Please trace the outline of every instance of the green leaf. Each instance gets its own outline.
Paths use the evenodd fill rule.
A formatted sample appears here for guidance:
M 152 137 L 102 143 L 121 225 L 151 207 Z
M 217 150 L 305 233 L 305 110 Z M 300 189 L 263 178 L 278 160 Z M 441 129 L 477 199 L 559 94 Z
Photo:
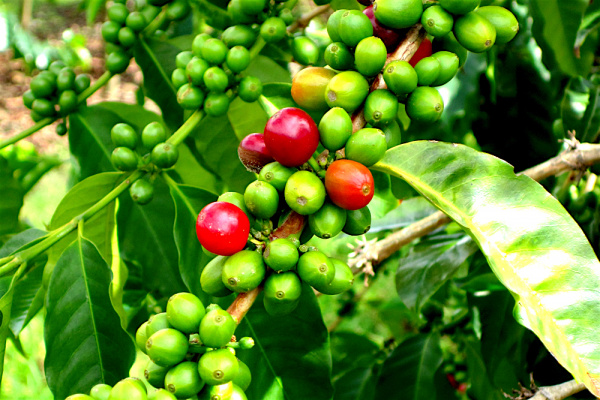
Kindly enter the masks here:
M 454 276 L 466 259 L 477 251 L 478 247 L 469 237 L 461 234 L 436 236 L 424 239 L 412 248 L 408 254 L 400 260 L 400 264 L 396 272 L 396 287 L 400 297 L 407 307 L 418 312 L 428 299 L 436 293 L 442 286 L 446 282 Z
M 561 364 L 578 380 L 582 382 L 596 395 L 600 395 L 600 344 L 597 340 L 597 317 L 600 312 L 600 294 L 597 289 L 600 285 L 600 264 L 584 234 L 559 202 L 528 176 L 515 176 L 512 166 L 494 157 L 463 146 L 436 142 L 413 142 L 393 148 L 374 168 L 402 178 L 465 229 L 479 245 L 493 271 L 503 284 L 511 291 L 517 302 L 516 315 L 520 323 L 532 330 Z
M 394 209 L 400 204 L 391 191 L 391 183 L 389 175 L 376 171 L 372 171 L 375 184 L 375 194 L 368 206 L 373 218 L 383 218 L 388 213 Z
M 397 207 L 385 215 L 384 217 L 373 219 L 369 233 L 373 233 L 385 230 L 393 230 L 398 228 L 405 227 L 430 215 L 438 210 L 429 202 L 424 198 L 419 196 L 404 201 Z
M 176 66 L 175 61 L 176 55 L 182 50 L 169 42 L 145 38 L 141 38 L 135 43 L 134 52 L 136 62 L 140 67 L 144 76 L 144 87 L 148 97 L 155 101 L 162 111 L 165 121 L 171 130 L 175 130 L 180 126 L 183 121 L 183 110 L 178 104 L 176 95 L 177 91 L 171 81 L 171 75 Z
M 220 188 L 221 184 L 215 175 L 210 172 L 203 167 L 194 156 L 190 150 L 185 144 L 178 145 L 179 156 L 173 169 L 169 170 L 168 173 L 173 175 L 177 180 L 184 184 L 197 187 L 216 194 L 220 193 Z
M 203 166 L 216 175 L 227 185 L 226 190 L 243 192 L 248 184 L 255 179 L 254 174 L 248 172 L 238 158 L 237 151 L 239 141 L 235 134 L 231 125 L 226 118 L 210 117 L 206 116 L 196 129 L 194 133 L 196 148 L 202 159 Z
M 23 195 L 22 190 L 18 182 L 14 177 L 5 160 L 0 156 L 0 187 L 2 187 L 2 202 L 0 202 L 0 235 L 12 233 L 18 230 L 19 223 L 18 218 L 20 210 L 23 204 Z
M 203 17 L 206 24 L 214 28 L 222 30 L 230 26 L 231 24 L 231 18 L 225 9 L 222 8 L 215 5 L 210 1 L 202 0 L 198 0 L 198 9 Z
M 95 21 L 98 13 L 104 6 L 107 0 L 87 0 L 85 5 L 86 13 L 86 21 L 88 25 L 92 25 Z
M 576 43 L 575 44 L 576 48 L 579 48 L 587 38 L 589 34 L 600 27 L 600 3 L 596 2 L 592 2 L 588 7 L 583 18 L 583 20 L 577 35 Z
M 485 363 L 481 354 L 481 343 L 473 338 L 464 339 L 465 346 L 465 350 L 467 357 L 467 369 L 471 384 L 469 392 L 475 398 L 479 400 L 498 400 L 505 399 L 500 390 L 492 384 L 488 375 Z
M 242 140 L 246 136 L 252 133 L 262 133 L 266 125 L 268 118 L 266 113 L 258 102 L 246 103 L 238 97 L 231 103 L 227 116 L 238 140 Z
M 331 357 L 328 332 L 322 319 L 317 301 L 313 291 L 308 285 L 303 285 L 303 291 L 299 306 L 289 315 L 275 318 L 268 315 L 262 305 L 262 295 L 258 299 L 245 318 L 236 332 L 236 337 L 252 336 L 257 344 L 252 351 L 238 353 L 240 358 L 250 367 L 253 375 L 253 381 L 247 392 L 249 400 L 275 399 L 298 400 L 330 400 L 333 394 L 331 383 Z
M 530 11 L 534 18 L 533 31 L 535 39 L 542 49 L 545 63 L 551 67 L 560 69 L 563 73 L 573 76 L 586 75 L 592 65 L 586 60 L 579 60 L 575 53 L 577 33 L 582 22 L 584 14 L 589 4 L 589 0 L 573 0 L 569 1 L 555 0 L 531 0 L 530 5 Z
M 13 301 L 16 287 L 19 277 L 18 278 L 19 273 L 24 266 L 22 265 L 17 273 L 11 277 L 9 276 L 1 279 L 2 284 L 7 286 L 7 290 L 0 298 L 0 379 L 1 381 L 4 369 L 5 350 L 6 348 L 6 341 L 10 333 L 10 324 Z
M 195 228 L 196 220 L 201 209 L 208 204 L 217 200 L 217 196 L 202 189 L 186 185 L 180 185 L 169 179 L 167 181 L 173 201 L 175 205 L 175 222 L 173 227 L 174 239 L 177 246 L 179 257 L 179 271 L 184 282 L 190 292 L 198 296 L 206 304 L 211 301 L 210 297 L 203 292 L 200 285 L 200 275 L 204 267 L 211 259 L 203 252 L 202 247 L 198 241 Z
M 96 105 L 83 108 L 78 112 L 70 115 L 69 141 L 71 153 L 76 157 L 80 167 L 80 173 L 83 178 L 102 172 L 116 171 L 111 162 L 111 154 L 115 147 L 110 136 L 110 131 L 115 124 L 123 122 L 132 125 L 139 133 L 149 123 L 155 121 L 162 122 L 159 116 L 138 105 L 132 105 L 120 103 L 101 103 Z
M 418 399 L 427 400 L 436 398 L 434 379 L 435 372 L 441 364 L 443 360 L 439 333 L 432 333 L 428 334 L 420 334 L 406 340 L 399 345 L 385 362 L 382 369 L 382 373 L 378 383 L 375 398 L 414 400 Z
M 119 317 L 112 307 L 109 295 L 109 288 L 111 280 L 110 270 L 92 243 L 83 238 L 80 238 L 65 250 L 54 270 L 48 288 L 44 336 L 47 352 L 44 365 L 48 385 L 57 398 L 63 398 L 74 393 L 88 393 L 92 386 L 99 383 L 113 384 L 127 376 L 135 357 L 135 347 L 129 335 L 121 329 Z
M 71 221 L 75 217 L 86 211 L 111 191 L 125 175 L 119 172 L 107 172 L 94 175 L 75 185 L 62 199 L 54 213 L 50 225 L 50 230 L 56 229 Z M 85 222 L 83 236 L 96 245 L 102 257 L 109 266 L 112 262 L 111 238 L 115 225 L 115 201 L 111 203 Z M 51 248 L 51 261 L 58 259 L 63 250 L 71 244 L 77 237 L 77 232 L 72 232 Z
M 175 218 L 174 205 L 167 186 L 160 178 L 154 181 L 154 198 L 150 203 L 143 206 L 133 203 L 128 192 L 119 197 L 119 209 L 117 213 L 117 220 L 119 232 L 119 244 L 122 258 L 126 261 L 130 262 L 134 261 L 142 267 L 142 282 L 145 289 L 159 291 L 161 295 L 168 296 L 186 290 L 185 286 L 179 273 L 177 248 L 173 238 L 173 230 Z
M 260 55 L 254 58 L 249 66 L 246 70 L 245 73 L 259 78 L 263 84 L 272 83 L 291 83 L 292 81 L 290 74 L 287 70 L 268 57 Z

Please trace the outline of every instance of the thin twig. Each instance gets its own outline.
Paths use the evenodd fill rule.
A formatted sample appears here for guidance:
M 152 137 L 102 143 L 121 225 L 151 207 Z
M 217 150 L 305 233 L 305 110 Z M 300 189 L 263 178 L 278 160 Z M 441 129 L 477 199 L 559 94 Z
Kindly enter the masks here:
M 582 383 L 578 383 L 574 380 L 557 385 L 544 387 L 540 387 L 538 391 L 530 400 L 562 400 L 567 398 L 572 395 L 582 391 L 587 387 Z
M 303 15 L 297 20 L 293 23 L 287 28 L 287 32 L 291 33 L 300 28 L 306 27 L 310 22 L 314 18 L 330 10 L 330 5 L 319 6 L 314 8 L 310 11 L 304 15 Z

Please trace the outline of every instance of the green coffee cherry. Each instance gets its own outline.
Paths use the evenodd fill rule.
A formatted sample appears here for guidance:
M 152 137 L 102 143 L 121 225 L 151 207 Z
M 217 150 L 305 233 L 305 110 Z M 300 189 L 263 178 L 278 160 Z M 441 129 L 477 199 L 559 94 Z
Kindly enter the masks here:
M 205 308 L 200 299 L 196 296 L 190 293 L 179 293 L 170 297 L 167 304 L 166 315 L 167 313 L 167 319 L 170 325 L 186 334 L 190 334 L 198 331 L 199 324 L 205 314 Z
M 102 36 L 105 41 L 109 43 L 118 43 L 118 35 L 121 25 L 113 21 L 107 21 L 102 24 L 101 31 Z
M 31 90 L 27 90 L 22 96 L 24 105 L 29 109 L 33 108 L 32 107 L 33 101 L 36 99 L 32 91 Z
M 91 82 L 89 75 L 85 74 L 79 74 L 75 79 L 74 83 L 74 87 L 75 91 L 79 94 L 86 90 L 90 86 Z
M 296 168 L 289 168 L 284 166 L 277 162 L 273 162 L 264 166 L 261 170 L 258 179 L 261 181 L 267 182 L 277 189 L 278 192 L 283 192 L 286 184 L 288 180 L 297 170 Z
M 185 18 L 189 14 L 190 10 L 190 6 L 187 0 L 172 0 L 167 7 L 166 16 L 168 20 L 175 21 L 179 21 Z
M 150 336 L 146 344 L 146 352 L 152 361 L 158 365 L 166 367 L 169 367 L 177 364 L 184 360 L 189 347 L 188 338 L 182 333 L 175 329 L 167 328 L 159 331 Z
M 228 258 L 224 263 L 222 276 L 223 284 L 231 290 L 238 293 L 250 291 L 258 287 L 264 278 L 266 271 L 264 263 L 260 254 L 256 252 L 248 250 L 242 250 Z
M 446 51 L 441 51 L 433 54 L 432 57 L 438 60 L 440 65 L 440 71 L 438 77 L 432 84 L 432 86 L 439 86 L 443 85 L 447 83 L 457 74 L 459 67 L 459 59 L 457 55 L 453 53 Z
M 130 195 L 133 201 L 138 204 L 143 205 L 148 204 L 153 198 L 154 191 L 154 187 L 152 183 L 143 178 L 134 182 L 129 189 Z
M 64 400 L 95 400 L 95 399 L 87 395 L 83 394 L 75 394 L 70 396 L 69 396 Z
M 148 149 L 153 149 L 157 145 L 166 141 L 167 137 L 167 132 L 165 128 L 161 123 L 155 121 L 148 124 L 143 130 L 141 135 L 142 145 Z
M 74 90 L 65 90 L 60 94 L 58 102 L 59 109 L 61 115 L 65 116 L 73 112 L 77 109 L 78 103 L 78 96 Z
M 237 45 L 229 49 L 226 59 L 227 65 L 232 72 L 237 73 L 241 73 L 249 66 L 251 59 L 249 51 L 245 47 Z
M 329 107 L 341 107 L 349 113 L 354 112 L 363 102 L 369 92 L 369 85 L 366 79 L 360 73 L 353 71 L 344 71 L 333 77 L 327 86 L 325 93 L 326 101 Z
M 284 8 L 279 12 L 279 16 L 286 24 L 287 25 L 291 25 L 295 20 L 295 18 L 292 12 L 289 8 Z
M 61 70 L 57 76 L 56 84 L 57 86 L 57 90 L 61 92 L 67 90 L 72 90 L 74 87 L 74 83 L 76 76 L 74 72 L 71 68 L 66 67 Z
M 354 65 L 354 55 L 346 45 L 342 42 L 334 42 L 329 44 L 325 51 L 324 56 L 325 62 L 332 68 L 336 70 L 346 70 L 351 69 Z
M 146 324 L 146 337 L 148 338 L 157 332 L 164 329 L 171 328 L 171 326 L 168 322 L 167 313 L 163 312 L 154 315 L 150 317 Z M 144 344 L 145 347 L 146 340 Z
M 176 60 L 176 67 L 179 68 L 185 69 L 188 63 L 192 60 L 194 56 L 192 52 L 190 51 L 182 51 L 176 55 L 175 62 Z
M 354 276 L 352 271 L 348 265 L 342 261 L 335 259 L 331 259 L 331 260 L 335 267 L 335 275 L 333 279 L 330 283 L 326 285 L 322 285 L 318 284 L 314 286 L 316 290 L 324 294 L 331 295 L 336 295 L 344 292 L 351 288 L 354 282 Z
M 241 99 L 245 102 L 253 102 L 257 100 L 261 96 L 263 88 L 262 83 L 257 77 L 251 76 L 245 76 L 240 82 L 238 90 L 239 90 L 238 94 Z
M 253 23 L 256 17 L 243 12 L 241 6 L 241 0 L 231 0 L 227 6 L 227 10 L 229 15 L 231 16 L 232 22 L 234 25 L 241 24 L 249 24 Z
M 30 83 L 30 89 L 36 99 L 39 99 L 49 97 L 53 94 L 56 88 L 56 81 L 50 78 L 46 78 L 40 74 L 33 78 Z
M 393 121 L 381 128 L 385 135 L 385 139 L 387 144 L 387 148 L 389 149 L 398 145 L 402 143 L 402 130 L 400 126 L 397 121 Z
M 126 147 L 118 147 L 114 149 L 111 155 L 111 161 L 114 166 L 118 169 L 122 171 L 131 171 L 137 168 L 138 159 L 136 153 L 132 150 Z
M 225 71 L 218 67 L 214 66 L 206 70 L 204 74 L 203 79 L 204 83 L 209 90 L 215 92 L 224 92 L 227 88 L 229 84 L 229 79 Z
M 118 50 L 114 52 L 110 53 L 106 59 L 106 67 L 109 72 L 113 74 L 120 74 L 126 71 L 129 65 L 131 57 L 123 51 Z
M 376 37 L 370 36 L 360 41 L 356 47 L 354 56 L 356 69 L 363 75 L 371 77 L 377 75 L 383 68 L 387 59 L 387 50 L 385 45 L 381 39 Z
M 295 272 L 290 271 L 271 275 L 266 279 L 264 289 L 264 299 L 268 299 L 267 301 L 282 303 L 295 303 L 299 298 L 302 292 L 302 284 Z
M 466 14 L 476 9 L 479 5 L 481 0 L 440 0 L 439 5 L 449 12 L 453 14 Z
M 279 195 L 276 188 L 269 183 L 258 180 L 248 185 L 245 191 L 244 196 L 246 206 L 250 212 L 259 218 L 268 219 L 275 215 L 277 211 L 279 203 Z
M 111 138 L 113 143 L 118 147 L 126 147 L 131 149 L 135 148 L 137 144 L 138 138 L 137 132 L 130 125 L 123 123 L 115 124 L 111 130 Z
M 224 93 L 218 93 L 210 92 L 206 98 L 204 104 L 204 110 L 209 116 L 216 117 L 226 115 L 229 109 L 230 101 L 228 95 Z
M 342 230 L 345 234 L 356 236 L 361 235 L 366 233 L 370 230 L 371 224 L 371 213 L 368 207 L 366 207 L 356 210 L 347 210 L 347 215 L 346 222 Z
M 309 226 L 314 235 L 324 239 L 332 238 L 339 234 L 344 226 L 346 221 L 346 211 L 343 209 L 329 202 L 326 202 L 316 213 L 309 215 Z
M 493 25 L 485 17 L 473 12 L 471 12 L 457 19 L 454 26 L 454 33 L 459 43 L 468 50 L 475 53 L 479 53 L 487 51 L 494 45 L 496 38 L 496 31 Z
M 238 359 L 239 368 L 238 373 L 232 381 L 233 384 L 243 391 L 247 390 L 251 382 L 251 372 L 249 368 L 245 363 Z
M 217 349 L 219 350 L 210 351 L 204 354 L 200 359 L 198 365 L 199 374 L 203 381 L 209 385 L 220 385 L 233 381 L 239 370 L 239 364 L 237 358 L 231 353 L 229 349 Z
M 227 192 L 222 194 L 218 197 L 217 201 L 222 201 L 230 203 L 235 205 L 241 209 L 250 219 L 251 215 L 245 204 L 244 195 L 240 193 L 234 192 Z
M 223 297 L 233 293 L 222 283 L 222 272 L 224 263 L 228 257 L 224 256 L 217 256 L 206 265 L 202 271 L 200 279 L 201 286 L 203 291 L 212 296 L 219 297 Z
M 160 168 L 166 169 L 172 167 L 176 162 L 178 158 L 179 154 L 177 147 L 169 143 L 160 143 L 154 147 L 151 153 L 151 158 L 153 163 Z
M 364 39 L 373 36 L 373 27 L 368 17 L 359 10 L 346 10 L 341 16 L 338 28 L 338 32 L 342 42 L 343 42 L 350 47 L 355 47 Z M 337 41 L 333 37 L 332 40 Z
M 126 48 L 132 47 L 134 45 L 137 38 L 135 32 L 130 28 L 125 26 L 120 29 L 118 35 L 119 44 L 123 47 Z
M 166 374 L 164 381 L 164 385 L 166 390 L 173 394 L 178 398 L 188 398 L 194 396 L 203 388 L 205 383 L 201 378 L 198 371 L 198 364 L 191 361 L 187 361 L 179 364 L 169 370 Z
M 265 8 L 266 4 L 266 0 L 239 0 L 240 7 L 242 12 L 249 15 L 255 15 L 260 13 Z
M 56 114 L 56 110 L 54 105 L 51 101 L 42 98 L 34 100 L 32 106 L 32 110 L 42 117 L 51 117 Z
M 268 43 L 274 43 L 279 41 L 286 36 L 286 24 L 281 18 L 277 17 L 268 18 L 261 26 L 260 31 L 261 37 Z
M 161 389 L 152 390 L 148 393 L 148 397 L 147 400 L 177 400 L 177 397 L 165 389 L 159 388 Z
M 111 390 L 109 395 L 108 400 L 121 400 L 125 399 L 132 400 L 146 400 L 147 398 L 146 391 L 144 385 L 139 380 L 132 378 L 126 378 L 118 382 L 117 382 Z
M 56 75 L 58 75 L 62 69 L 66 67 L 66 66 L 63 61 L 58 60 L 56 61 L 54 61 L 49 65 L 48 70 Z
M 449 34 L 440 39 L 434 41 L 433 43 L 434 51 L 438 52 L 443 50 L 451 52 L 455 54 L 459 57 L 459 68 L 463 66 L 466 61 L 468 57 L 468 50 L 463 47 L 457 40 L 453 32 L 450 32 Z
M 107 9 L 107 15 L 110 20 L 115 22 L 121 25 L 125 24 L 127 16 L 128 16 L 129 12 L 127 8 L 124 4 L 117 4 L 119 3 L 113 5 Z
M 195 37 L 192 43 L 192 54 L 197 57 L 202 57 L 202 48 L 207 40 L 212 38 L 209 34 L 205 33 L 201 33 L 196 36 Z M 223 36 L 225 36 L 225 32 L 227 32 L 227 29 L 224 33 L 223 31 Z
M 327 31 L 329 36 L 333 42 L 341 42 L 342 39 L 339 33 L 339 27 L 342 16 L 347 10 L 337 10 L 330 16 L 327 22 Z
M 352 134 L 353 127 L 351 118 L 345 110 L 339 107 L 334 107 L 327 112 L 322 118 L 318 127 L 320 134 L 320 140 L 324 147 L 331 152 L 334 152 L 344 147 L 345 144 Z
M 218 39 L 211 38 L 206 40 L 203 44 L 201 51 L 202 58 L 208 62 L 213 65 L 220 65 L 225 61 L 228 49 L 224 42 Z
M 454 22 L 452 15 L 439 5 L 433 5 L 424 11 L 421 18 L 421 22 L 427 33 L 435 37 L 442 37 L 451 32 Z
M 276 317 L 288 315 L 294 311 L 297 307 L 300 301 L 299 299 L 293 302 L 288 303 L 276 301 L 272 299 L 264 297 L 263 300 L 263 304 L 267 313 L 272 317 Z
M 433 84 L 439 77 L 441 68 L 439 60 L 433 57 L 423 57 L 415 66 L 415 70 L 417 74 L 418 78 L 418 82 L 419 86 L 429 86 Z
M 142 13 L 146 21 L 151 21 L 155 19 L 160 13 L 161 12 L 161 8 L 156 6 L 152 4 L 146 4 L 145 6 L 141 8 L 140 13 Z
M 335 267 L 331 260 L 323 253 L 319 251 L 312 251 L 305 253 L 300 257 L 297 267 L 298 274 L 302 280 L 312 286 L 318 285 L 323 287 L 330 283 L 333 279 L 335 275 Z
M 381 23 L 391 28 L 398 29 L 407 28 L 419 22 L 423 11 L 423 5 L 421 0 L 377 0 L 373 2 L 375 18 Z
M 65 122 L 61 123 L 56 126 L 56 134 L 59 136 L 63 136 L 67 134 L 68 132 L 68 128 Z
M 252 46 L 256 39 L 256 33 L 249 26 L 245 25 L 235 25 L 228 28 L 223 32 L 222 36 L 222 40 L 229 48 L 233 48 L 235 46 L 243 46 L 244 48 L 248 48 Z M 207 40 L 210 36 L 206 37 L 201 40 Z M 194 52 L 195 54 L 200 55 L 202 54 Z
M 516 35 L 519 29 L 519 24 L 514 14 L 504 7 L 496 6 L 487 6 L 478 8 L 475 12 L 486 19 L 494 26 L 496 33 L 496 44 L 505 44 L 511 41 Z
M 234 386 L 232 382 L 229 382 L 224 384 L 212 386 L 208 385 L 198 396 L 198 400 L 233 400 L 234 392 Z
M 290 240 L 283 238 L 278 238 L 268 243 L 263 253 L 264 262 L 275 271 L 282 272 L 292 270 L 297 264 L 299 257 L 298 249 Z
M 409 97 L 406 106 L 407 115 L 412 119 L 417 121 L 433 123 L 440 119 L 444 109 L 444 103 L 442 97 L 436 89 L 424 86 L 422 87 L 418 87 Z
M 325 188 L 321 180 L 313 173 L 306 171 L 300 171 L 295 173 L 291 176 L 286 184 L 284 193 L 286 202 L 291 209 L 302 215 L 309 215 L 321 208 L 325 200 Z
M 94 385 L 90 391 L 90 396 L 95 400 L 108 400 L 112 388 L 110 385 L 101 383 L 99 384 Z
M 162 366 L 155 364 L 152 360 L 148 360 L 144 370 L 144 376 L 148 383 L 156 388 L 163 388 L 165 383 L 165 377 L 170 368 L 168 367 Z
M 378 89 L 369 94 L 365 102 L 364 111 L 365 119 L 369 124 L 380 127 L 386 125 L 396 119 L 398 111 L 398 100 L 390 91 L 383 89 Z
M 126 21 L 126 26 L 133 30 L 134 32 L 138 33 L 142 31 L 146 27 L 148 23 L 144 15 L 141 12 L 135 11 L 128 14 Z
M 146 349 L 145 345 L 148 338 L 147 331 L 148 320 L 140 326 L 136 332 L 135 338 L 137 347 L 143 352 L 145 353 Z
M 384 155 L 387 150 L 387 143 L 385 139 L 385 134 L 381 130 L 373 128 L 363 128 L 350 137 L 345 148 L 346 154 L 346 158 L 360 163 L 368 167 L 373 165 L 383 158 Z
M 313 65 L 317 63 L 319 59 L 319 50 L 316 44 L 309 38 L 305 36 L 297 36 L 292 41 L 291 48 L 292 54 L 295 60 L 299 63 L 303 65 Z
M 187 64 L 185 68 L 185 72 L 186 78 L 184 84 L 188 82 L 188 78 L 194 86 L 204 86 L 204 75 L 210 66 L 207 61 L 201 58 L 193 57 Z

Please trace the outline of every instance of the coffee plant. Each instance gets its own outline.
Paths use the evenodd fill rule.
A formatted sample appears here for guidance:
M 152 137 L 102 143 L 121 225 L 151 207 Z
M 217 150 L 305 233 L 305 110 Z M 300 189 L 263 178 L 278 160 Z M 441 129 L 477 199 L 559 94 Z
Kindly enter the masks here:
M 20 331 L 41 311 L 45 314 L 45 377 L 56 399 L 85 400 L 204 399 L 208 400 L 309 399 L 551 399 L 600 397 L 600 264 L 596 256 L 600 243 L 600 185 L 595 174 L 600 157 L 600 87 L 598 55 L 600 3 L 586 0 L 314 0 L 315 4 L 294 0 L 109 0 L 101 33 L 106 45 L 106 73 L 94 81 L 57 61 L 35 76 L 22 99 L 36 125 L 0 142 L 0 177 L 4 193 L 0 206 L 0 355 L 8 340 L 18 343 Z M 26 151 L 20 141 L 55 121 L 57 135 L 67 135 L 73 160 L 78 167 L 78 181 L 61 201 L 45 231 L 31 228 L 18 219 L 24 196 L 58 161 Z M 135 104 L 105 102 L 87 106 L 86 99 L 115 76 L 126 71 L 133 59 L 145 76 Z M 158 104 L 160 114 L 143 107 L 146 97 Z

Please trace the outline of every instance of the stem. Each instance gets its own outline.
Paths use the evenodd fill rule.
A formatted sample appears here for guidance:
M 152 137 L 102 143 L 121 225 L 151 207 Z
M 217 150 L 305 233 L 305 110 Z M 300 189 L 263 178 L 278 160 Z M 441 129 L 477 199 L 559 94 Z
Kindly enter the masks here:
M 308 163 L 314 171 L 316 173 L 322 178 L 324 178 L 325 174 L 325 170 L 320 166 L 316 159 L 315 159 L 313 155 L 308 161 Z
M 49 117 L 41 120 L 31 127 L 23 131 L 18 134 L 0 142 L 0 150 L 25 138 L 30 136 L 44 127 L 51 124 L 59 118 L 57 117 Z M 78 103 L 80 104 L 108 82 L 113 75 L 107 71 L 92 85 L 84 91 L 78 96 Z
M 164 22 L 166 18 L 166 7 L 162 9 L 162 10 L 152 22 L 150 22 L 142 32 L 142 35 L 147 36 L 148 36 L 148 34 L 154 33 Z
M 267 44 L 264 39 L 260 36 L 258 36 L 258 37 L 253 45 L 249 50 L 251 60 L 252 59 L 254 59 L 266 45 Z
M 578 383 L 574 380 L 552 386 L 543 387 L 539 388 L 538 392 L 530 400 L 560 400 L 565 399 L 572 395 L 582 391 L 587 387 L 582 383 Z
M 203 110 L 199 109 L 194 112 L 184 123 L 166 142 L 175 146 L 180 145 L 201 121 L 204 116 Z
M 297 20 L 288 27 L 287 30 L 288 33 L 294 32 L 297 29 L 302 28 L 308 25 L 312 19 L 330 10 L 330 5 L 322 5 L 324 6 L 319 6 L 313 9 L 309 12 L 307 14 L 303 15 Z
M 246 293 L 240 293 L 228 308 L 227 311 L 229 312 L 236 322 L 239 325 L 244 317 L 247 313 L 256 300 L 259 294 L 263 290 L 262 286 L 260 286 Z
M 271 117 L 280 110 L 272 103 L 263 95 L 261 95 L 258 100 L 260 105 L 269 117 Z

